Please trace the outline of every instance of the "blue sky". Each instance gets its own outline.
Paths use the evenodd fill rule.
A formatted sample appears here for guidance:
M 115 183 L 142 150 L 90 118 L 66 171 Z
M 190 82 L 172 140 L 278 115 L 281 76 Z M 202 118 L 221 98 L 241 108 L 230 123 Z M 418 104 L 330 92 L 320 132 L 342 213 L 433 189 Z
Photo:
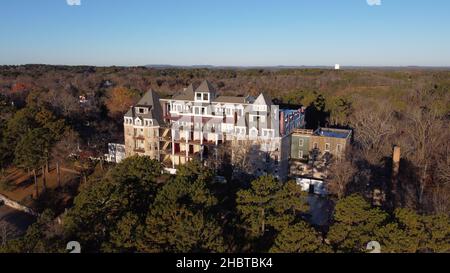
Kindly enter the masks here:
M 157 0 L 81 0 L 81 5 L 68 5 L 68 1 L 76 2 L 80 0 L 2 0 L 0 6 L 0 64 L 44 63 L 48 64 L 129 65 L 161 64 L 190 65 L 331 65 L 396 66 L 414 65 L 427 66 L 450 66 L 450 0 L 381 0 L 381 5 L 369 5 L 366 0 Z

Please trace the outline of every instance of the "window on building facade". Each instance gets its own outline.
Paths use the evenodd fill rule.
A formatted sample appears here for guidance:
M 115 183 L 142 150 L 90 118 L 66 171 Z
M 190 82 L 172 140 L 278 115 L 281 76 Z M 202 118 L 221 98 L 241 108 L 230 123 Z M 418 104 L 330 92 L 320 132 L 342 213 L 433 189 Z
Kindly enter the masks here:
M 253 109 L 255 110 L 253 111 L 258 111 L 263 112 L 267 111 L 267 106 L 265 105 L 254 105 Z
M 341 144 L 337 144 L 336 151 L 337 149 L 337 153 L 341 153 L 342 149 L 342 148 Z
M 298 155 L 301 160 L 303 157 L 303 150 L 299 150 L 299 151 Z
M 259 134 L 258 133 L 257 129 L 253 128 L 250 132 L 251 136 L 255 137 Z
M 273 137 L 272 136 L 272 131 L 270 130 L 263 130 L 263 136 L 269 138 Z
M 200 93 L 196 93 L 196 100 L 202 100 L 202 94 Z
M 325 151 L 330 151 L 330 146 L 332 146 L 328 143 L 326 143 L 325 146 Z
M 299 139 L 299 146 L 302 147 L 304 146 L 304 139 Z
M 316 141 L 313 145 L 313 149 L 318 149 L 318 144 Z
M 208 101 L 209 99 L 209 94 L 208 93 L 204 93 L 203 95 L 203 99 L 204 101 Z
M 138 149 L 143 149 L 144 147 L 144 141 L 142 140 L 137 140 L 135 143 L 135 148 Z

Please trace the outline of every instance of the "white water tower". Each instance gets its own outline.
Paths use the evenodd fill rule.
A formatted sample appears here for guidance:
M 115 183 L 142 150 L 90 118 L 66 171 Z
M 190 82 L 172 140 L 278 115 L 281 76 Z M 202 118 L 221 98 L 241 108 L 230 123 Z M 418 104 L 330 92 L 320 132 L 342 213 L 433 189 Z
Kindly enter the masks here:
M 340 65 L 339 64 L 335 64 L 334 69 L 336 70 L 340 70 Z

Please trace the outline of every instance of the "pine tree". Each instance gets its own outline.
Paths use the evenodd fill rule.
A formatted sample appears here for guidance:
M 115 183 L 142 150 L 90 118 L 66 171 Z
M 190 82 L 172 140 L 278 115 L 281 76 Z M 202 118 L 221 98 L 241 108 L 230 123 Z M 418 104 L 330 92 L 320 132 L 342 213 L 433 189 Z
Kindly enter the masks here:
M 395 211 L 394 216 L 395 223 L 403 236 L 399 238 L 395 238 L 398 243 L 394 246 L 396 247 L 393 252 L 408 252 L 412 253 L 417 252 L 446 252 L 450 251 L 450 219 L 448 215 L 441 214 L 431 215 L 420 215 L 410 209 L 400 208 Z M 391 232 L 379 240 L 384 242 L 394 237 L 395 233 Z
M 322 236 L 304 221 L 299 221 L 301 222 L 289 226 L 282 230 L 276 237 L 274 244 L 270 250 L 270 252 L 277 253 L 308 253 L 329 252 L 331 251 L 330 247 L 324 244 Z
M 25 170 L 31 169 L 33 172 L 34 181 L 35 185 L 36 197 L 38 196 L 38 187 L 36 174 L 36 170 L 46 164 L 48 157 L 47 153 L 49 149 L 51 141 L 51 137 L 50 133 L 47 129 L 43 128 L 36 128 L 26 133 L 21 139 L 18 143 L 15 150 L 15 162 L 17 166 Z
M 154 202 L 149 211 L 145 224 L 142 229 L 139 244 L 139 251 L 144 252 L 224 252 L 225 248 L 222 235 L 222 229 L 211 212 L 212 207 L 217 204 L 217 200 L 212 194 L 208 188 L 208 184 L 212 182 L 212 173 L 198 162 L 193 162 L 181 167 L 175 177 L 167 182 L 157 195 Z
M 87 251 L 98 251 L 103 248 L 107 250 L 117 249 L 121 251 L 131 251 L 135 250 L 126 237 L 136 229 L 139 224 L 144 222 L 148 208 L 153 201 L 158 187 L 158 183 L 162 168 L 160 163 L 148 157 L 142 157 L 134 156 L 126 159 L 109 171 L 101 181 L 84 185 L 80 193 L 75 199 L 74 206 L 68 213 L 64 220 L 67 233 L 82 243 Z M 127 232 L 126 225 L 131 225 Z
M 258 237 L 264 235 L 268 226 L 279 231 L 291 223 L 300 212 L 306 212 L 308 208 L 304 194 L 295 182 L 291 181 L 285 184 L 278 181 L 272 176 L 262 176 L 251 183 L 251 188 L 246 190 L 242 190 L 237 193 L 237 208 L 247 226 L 247 228 L 252 235 Z
M 364 252 L 368 242 L 376 240 L 375 231 L 377 229 L 384 224 L 388 217 L 388 214 L 378 208 L 372 208 L 370 204 L 364 200 L 364 198 L 358 195 L 351 195 L 338 201 L 335 207 L 334 218 L 334 223 L 330 228 L 327 236 L 331 243 L 337 251 L 348 252 Z
M 62 235 L 59 230 L 55 227 L 54 214 L 49 210 L 45 210 L 38 218 L 36 222 L 31 225 L 23 236 L 9 241 L 4 246 L 0 246 L 0 253 L 60 253 L 65 252 L 64 240 L 61 239 Z

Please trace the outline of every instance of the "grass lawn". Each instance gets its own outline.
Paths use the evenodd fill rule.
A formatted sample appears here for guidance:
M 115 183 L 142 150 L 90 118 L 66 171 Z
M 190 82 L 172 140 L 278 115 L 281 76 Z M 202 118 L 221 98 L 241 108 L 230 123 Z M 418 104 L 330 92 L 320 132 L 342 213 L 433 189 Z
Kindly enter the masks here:
M 33 177 L 34 176 L 30 175 L 22 170 L 13 167 L 6 170 L 6 179 L 11 182 L 12 185 L 10 190 L 6 190 L 0 189 L 0 193 L 15 201 L 16 201 L 26 206 L 32 205 L 32 198 L 35 192 Z M 52 168 L 47 175 L 47 189 L 53 189 L 58 187 L 57 176 L 56 168 Z M 61 184 L 64 185 L 69 182 L 78 177 L 76 174 L 68 172 L 61 171 Z M 38 185 L 39 193 L 41 193 L 43 189 L 43 178 L 41 174 L 42 173 L 38 173 Z

